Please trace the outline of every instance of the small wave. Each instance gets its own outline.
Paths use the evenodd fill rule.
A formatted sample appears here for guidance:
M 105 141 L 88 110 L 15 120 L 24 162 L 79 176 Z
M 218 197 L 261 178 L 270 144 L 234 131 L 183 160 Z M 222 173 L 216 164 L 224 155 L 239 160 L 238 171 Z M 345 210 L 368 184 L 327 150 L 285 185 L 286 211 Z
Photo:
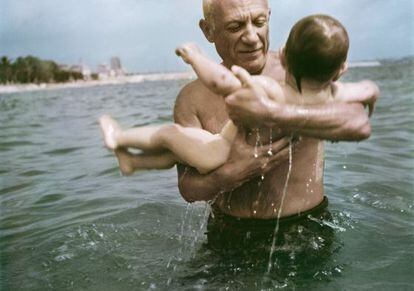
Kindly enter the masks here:
M 79 175 L 70 179 L 70 181 L 75 181 L 83 178 L 87 176 L 86 174 L 82 174 L 84 175 Z
M 97 177 L 102 176 L 109 175 L 107 174 L 112 174 L 116 172 L 119 172 L 119 168 L 117 167 L 111 167 L 113 168 L 109 168 L 104 170 L 100 172 L 96 175 Z
M 5 147 L 11 146 L 9 147 L 22 146 L 26 146 L 37 145 L 39 144 L 28 141 L 14 141 L 10 142 L 2 142 L 0 143 L 0 147 L 7 146 Z
M 52 155 L 50 156 L 63 155 L 67 154 L 83 149 L 83 147 L 70 147 L 68 148 L 63 148 L 50 151 L 43 152 L 45 153 L 43 154 Z
M 49 194 L 42 197 L 37 201 L 36 200 L 35 204 L 46 204 L 58 201 L 63 199 L 66 196 L 63 194 Z
M 355 62 L 349 63 L 349 68 L 367 67 L 373 67 L 382 66 L 382 64 L 378 61 L 362 61 L 360 62 Z
M 30 186 L 33 183 L 23 183 L 23 184 L 12 186 L 0 189 L 0 195 L 15 192 L 24 189 Z
M 35 176 L 46 174 L 49 172 L 38 170 L 28 170 L 30 171 L 26 171 L 20 174 L 20 176 L 30 177 Z

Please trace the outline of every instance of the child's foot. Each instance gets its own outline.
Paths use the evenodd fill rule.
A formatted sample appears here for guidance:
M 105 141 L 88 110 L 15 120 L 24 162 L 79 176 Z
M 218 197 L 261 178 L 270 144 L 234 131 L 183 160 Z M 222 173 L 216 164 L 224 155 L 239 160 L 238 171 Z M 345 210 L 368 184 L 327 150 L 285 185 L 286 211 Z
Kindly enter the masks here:
M 193 62 L 194 57 L 199 54 L 201 54 L 201 51 L 198 46 L 194 43 L 186 43 L 176 48 L 178 49 L 176 49 L 175 53 L 179 56 L 188 64 L 192 64 Z
M 132 160 L 133 157 L 131 155 L 125 148 L 119 148 L 114 151 L 114 152 L 118 160 L 119 167 L 122 174 L 126 176 L 133 174 L 134 170 Z
M 111 150 L 115 150 L 117 147 L 116 134 L 121 130 L 117 122 L 108 115 L 104 115 L 100 117 L 99 121 L 102 133 L 103 133 L 105 146 Z

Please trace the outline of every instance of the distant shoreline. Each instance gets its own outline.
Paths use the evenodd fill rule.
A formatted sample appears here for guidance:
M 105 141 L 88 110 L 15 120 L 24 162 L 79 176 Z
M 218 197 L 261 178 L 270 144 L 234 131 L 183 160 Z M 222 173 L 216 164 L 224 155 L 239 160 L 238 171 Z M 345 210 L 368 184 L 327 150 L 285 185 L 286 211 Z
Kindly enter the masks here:
M 128 76 L 109 77 L 103 80 L 79 80 L 71 82 L 63 83 L 20 84 L 0 85 L 0 94 L 1 94 L 36 91 L 61 89 L 70 88 L 79 88 L 100 86 L 113 85 L 119 85 L 137 83 L 148 81 L 150 81 L 192 79 L 196 78 L 195 72 L 191 71 L 186 72 L 158 73 L 126 75 Z M 349 68 L 374 67 L 385 65 L 382 61 L 377 61 L 362 61 L 349 63 Z M 401 59 L 405 60 L 406 58 Z
M 103 80 L 86 80 L 88 81 L 80 80 L 72 82 L 61 83 L 21 84 L 0 85 L 0 94 L 14 93 L 46 90 L 50 90 L 70 88 L 79 88 L 100 86 L 111 85 L 119 85 L 135 83 L 140 83 L 146 81 L 172 80 L 189 79 L 195 79 L 195 74 L 192 71 L 188 72 L 165 73 L 151 74 L 140 74 L 116 77 L 110 78 Z

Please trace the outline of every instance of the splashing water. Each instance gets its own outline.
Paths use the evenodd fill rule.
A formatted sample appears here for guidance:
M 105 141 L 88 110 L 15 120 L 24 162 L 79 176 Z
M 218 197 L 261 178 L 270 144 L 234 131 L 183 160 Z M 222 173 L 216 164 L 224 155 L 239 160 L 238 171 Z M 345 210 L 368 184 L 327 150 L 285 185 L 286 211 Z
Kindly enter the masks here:
M 181 230 L 179 238 L 180 243 L 182 243 L 182 238 L 183 240 L 185 226 L 188 215 L 189 209 L 191 205 L 191 203 L 187 203 L 186 209 L 183 219 L 181 223 Z
M 227 205 L 227 207 L 230 211 L 231 209 L 231 200 L 233 192 L 234 191 L 230 191 L 227 198 L 227 203 L 226 201 Z
M 176 266 L 175 260 L 176 261 L 181 261 L 183 258 L 183 251 L 185 247 L 185 241 L 183 240 L 185 232 L 185 228 L 187 220 L 187 216 L 188 218 L 190 211 L 192 214 L 193 208 L 191 203 L 187 203 L 186 210 L 181 222 L 181 230 L 178 239 L 180 243 L 180 247 L 175 255 L 172 256 L 167 263 L 166 268 L 169 269 L 172 265 L 172 269 L 174 273 Z M 171 281 L 172 281 L 172 277 L 167 278 L 167 286 L 170 285 Z M 191 226 L 189 223 L 190 230 L 191 232 Z
M 273 156 L 272 148 L 273 138 L 273 129 L 271 128 L 269 128 L 269 148 L 267 153 L 269 156 Z
M 260 133 L 258 128 L 254 128 L 256 129 L 253 129 L 254 134 L 255 132 L 256 139 L 254 151 L 254 157 L 257 158 L 258 158 L 258 147 L 263 145 L 261 143 Z
M 196 244 L 198 241 L 199 237 L 203 234 L 203 230 L 205 225 L 208 220 L 209 215 L 211 211 L 211 204 L 209 203 L 214 203 L 214 199 L 213 201 L 209 201 L 206 205 L 204 210 L 204 214 L 199 228 L 195 235 L 192 245 L 193 257 L 193 259 L 196 255 Z
M 283 190 L 282 198 L 278 212 L 277 216 L 277 220 L 273 235 L 272 244 L 269 256 L 268 265 L 266 275 L 269 275 L 271 271 L 272 267 L 272 257 L 275 250 L 275 247 L 277 234 L 279 230 L 279 223 L 283 207 L 284 201 L 287 191 L 288 184 L 291 172 L 292 166 L 292 141 L 293 137 L 292 135 L 289 141 L 289 164 L 288 171 L 285 182 Z

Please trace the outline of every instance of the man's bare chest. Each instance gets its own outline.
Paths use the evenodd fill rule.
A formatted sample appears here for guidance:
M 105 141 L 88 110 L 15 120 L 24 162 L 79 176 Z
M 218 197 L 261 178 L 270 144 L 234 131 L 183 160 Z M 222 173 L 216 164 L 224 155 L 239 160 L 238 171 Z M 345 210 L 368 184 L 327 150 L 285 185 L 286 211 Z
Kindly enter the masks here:
M 215 134 L 220 132 L 223 127 L 229 119 L 228 113 L 226 111 L 225 103 L 223 99 L 216 100 L 211 100 L 203 104 L 203 106 L 200 106 L 197 111 L 198 117 L 202 125 L 203 129 L 207 130 Z

